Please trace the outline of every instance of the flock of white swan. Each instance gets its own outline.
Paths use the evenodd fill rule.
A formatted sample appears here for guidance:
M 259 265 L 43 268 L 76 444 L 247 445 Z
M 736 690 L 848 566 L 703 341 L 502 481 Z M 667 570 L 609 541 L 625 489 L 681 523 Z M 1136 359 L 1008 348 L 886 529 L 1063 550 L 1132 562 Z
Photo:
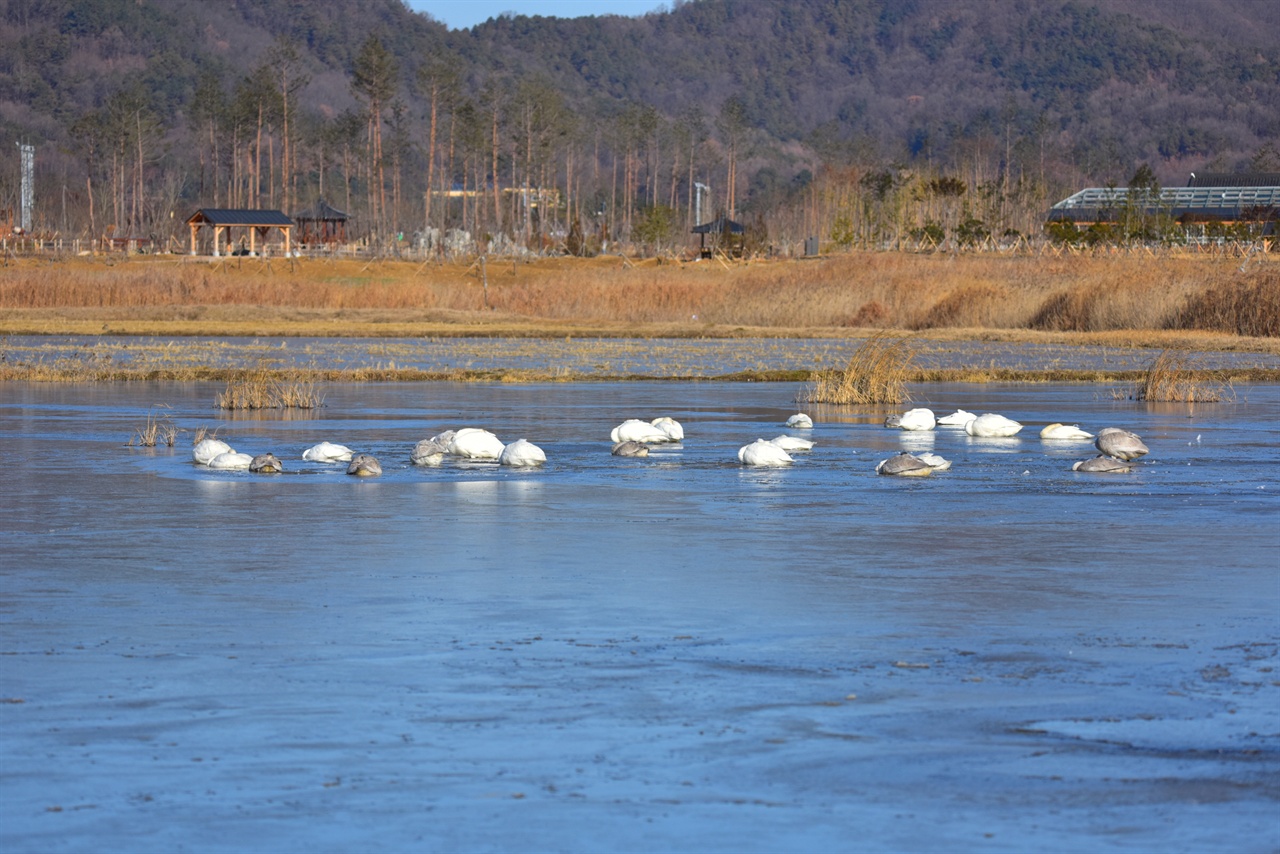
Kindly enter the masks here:
M 438 466 L 447 458 L 495 461 L 500 465 L 521 468 L 540 466 L 548 461 L 544 450 L 523 438 L 508 444 L 487 430 L 469 427 L 444 432 L 418 442 L 410 452 L 410 462 L 417 466 Z M 1074 425 L 1052 423 L 1040 430 L 1040 437 L 1045 441 L 1076 442 L 1092 440 L 1100 455 L 1076 462 L 1071 470 L 1093 473 L 1121 473 L 1131 471 L 1133 461 L 1148 453 L 1148 448 L 1137 434 L 1115 427 L 1101 429 L 1096 436 Z M 885 427 L 914 432 L 943 428 L 962 428 L 967 435 L 982 438 L 1002 438 L 1016 435 L 1024 425 L 995 412 L 979 415 L 960 410 L 938 419 L 929 408 L 917 408 L 886 417 Z M 651 446 L 684 441 L 684 427 L 674 419 L 663 415 L 650 421 L 630 418 L 611 430 L 611 454 L 622 457 L 647 457 Z M 218 438 L 202 438 L 193 448 L 194 463 L 218 470 L 244 470 L 265 475 L 284 472 L 284 464 L 272 453 L 253 455 L 237 452 Z M 793 453 L 810 451 L 816 443 L 811 439 L 784 433 L 771 440 L 759 439 L 739 449 L 737 456 L 742 465 L 754 467 L 786 466 L 794 463 Z M 382 464 L 371 454 L 357 453 L 347 446 L 324 441 L 303 451 L 302 460 L 328 464 L 347 463 L 346 474 L 361 477 L 381 476 Z M 874 470 L 881 475 L 918 477 L 949 469 L 952 463 L 934 452 L 903 452 L 881 461 Z M 795 431 L 811 431 L 814 425 L 811 416 L 799 412 L 786 420 L 785 426 Z
M 1131 462 L 1150 452 L 1139 436 L 1129 431 L 1113 427 L 1104 428 L 1094 435 L 1078 427 L 1054 422 L 1040 430 L 1040 438 L 1047 441 L 1075 442 L 1092 440 L 1100 455 L 1073 463 L 1072 470 L 1090 473 L 1124 473 L 1132 470 Z M 1022 430 L 1022 424 L 1003 415 L 992 413 L 976 415 L 961 409 L 940 418 L 927 408 L 916 408 L 901 414 L 890 415 L 885 422 L 886 427 L 912 431 L 929 431 L 939 427 L 962 428 L 968 436 L 983 438 L 1010 438 Z M 905 451 L 879 463 L 876 469 L 879 474 L 901 476 L 923 476 L 949 468 L 951 463 L 933 452 L 913 454 Z

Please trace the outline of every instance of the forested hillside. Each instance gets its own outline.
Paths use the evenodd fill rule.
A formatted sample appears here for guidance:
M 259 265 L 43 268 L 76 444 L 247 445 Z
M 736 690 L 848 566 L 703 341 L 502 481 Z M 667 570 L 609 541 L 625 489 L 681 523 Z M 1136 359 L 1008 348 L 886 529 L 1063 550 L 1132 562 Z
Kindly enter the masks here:
M 98 235 L 109 229 L 167 237 L 198 206 L 262 206 L 297 211 L 322 196 L 357 217 L 357 231 L 382 239 L 431 227 L 506 236 L 526 245 L 584 247 L 609 237 L 657 246 L 680 241 L 694 217 L 695 185 L 704 184 L 703 221 L 721 209 L 753 224 L 756 238 L 782 244 L 814 233 L 834 242 L 877 241 L 894 234 L 978 235 L 1033 232 L 1051 202 L 1085 184 L 1125 183 L 1144 162 L 1164 184 L 1182 184 L 1190 170 L 1280 169 L 1280 16 L 1265 0 L 787 0 L 693 0 L 638 19 L 502 17 L 456 32 L 389 0 L 0 0 L 0 210 L 18 205 L 18 140 L 37 146 L 37 229 L 71 235 Z

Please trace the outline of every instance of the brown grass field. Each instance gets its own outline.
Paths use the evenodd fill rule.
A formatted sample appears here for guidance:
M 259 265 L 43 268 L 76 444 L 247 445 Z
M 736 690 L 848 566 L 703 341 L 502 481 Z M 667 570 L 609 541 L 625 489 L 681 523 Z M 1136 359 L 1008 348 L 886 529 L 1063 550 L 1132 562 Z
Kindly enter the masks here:
M 0 335 L 352 337 L 845 338 L 911 334 L 944 341 L 975 340 L 1280 353 L 1280 259 L 1134 254 L 1065 257 L 883 253 L 854 253 L 814 259 L 725 263 L 718 260 L 685 263 L 664 259 L 629 261 L 620 257 L 489 260 L 483 267 L 416 262 L 309 259 L 191 258 L 176 256 L 89 257 L 65 259 L 6 258 L 0 270 Z M 21 369 L 0 364 L 0 379 L 24 379 Z

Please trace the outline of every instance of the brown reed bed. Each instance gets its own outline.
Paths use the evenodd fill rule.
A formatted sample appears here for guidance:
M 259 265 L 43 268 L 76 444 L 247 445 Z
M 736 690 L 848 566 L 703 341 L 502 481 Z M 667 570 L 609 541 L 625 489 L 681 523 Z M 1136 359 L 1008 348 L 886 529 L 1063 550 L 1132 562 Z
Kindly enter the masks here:
M 323 405 L 325 394 L 314 372 L 291 370 L 282 373 L 261 367 L 237 371 L 236 376 L 228 380 L 225 389 L 215 396 L 215 407 L 225 410 L 302 409 L 315 409 Z
M 815 372 L 809 385 L 799 394 L 799 400 L 812 403 L 855 404 L 902 403 L 909 399 L 906 387 L 914 356 L 913 346 L 909 339 L 878 334 L 863 342 L 843 369 L 834 369 Z
M 78 333 L 177 334 L 198 328 L 204 334 L 406 335 L 423 328 L 454 330 L 430 334 L 557 334 L 560 328 L 589 327 L 615 335 L 672 334 L 730 336 L 741 334 L 805 335 L 817 330 L 961 330 L 970 337 L 981 332 L 1039 331 L 1057 333 L 1202 330 L 1259 338 L 1280 337 L 1280 262 L 1266 255 L 1242 272 L 1234 260 L 1191 256 L 1072 256 L 918 255 L 902 253 L 855 253 L 814 260 L 761 261 L 746 264 L 630 262 L 614 256 L 589 259 L 552 258 L 487 264 L 483 277 L 478 266 L 321 260 L 217 262 L 162 256 L 109 265 L 89 258 L 52 263 L 24 261 L 11 265 L 0 278 L 0 334 Z
M 1204 370 L 1197 361 L 1187 353 L 1165 350 L 1158 355 L 1137 382 L 1132 398 L 1155 402 L 1217 402 L 1234 397 L 1229 381 L 1215 380 L 1215 373 Z

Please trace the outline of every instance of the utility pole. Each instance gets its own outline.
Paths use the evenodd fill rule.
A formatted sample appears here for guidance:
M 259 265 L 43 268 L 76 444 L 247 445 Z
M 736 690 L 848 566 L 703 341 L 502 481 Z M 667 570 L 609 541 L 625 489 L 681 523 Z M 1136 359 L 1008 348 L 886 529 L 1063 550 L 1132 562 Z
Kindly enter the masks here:
M 17 143 L 20 150 L 21 176 L 21 201 L 19 226 L 25 233 L 32 231 L 32 224 L 34 204 L 34 146 L 27 143 Z
M 695 181 L 696 198 L 695 196 L 695 227 L 702 224 L 702 197 L 704 190 L 710 197 L 710 190 L 709 186 Z

